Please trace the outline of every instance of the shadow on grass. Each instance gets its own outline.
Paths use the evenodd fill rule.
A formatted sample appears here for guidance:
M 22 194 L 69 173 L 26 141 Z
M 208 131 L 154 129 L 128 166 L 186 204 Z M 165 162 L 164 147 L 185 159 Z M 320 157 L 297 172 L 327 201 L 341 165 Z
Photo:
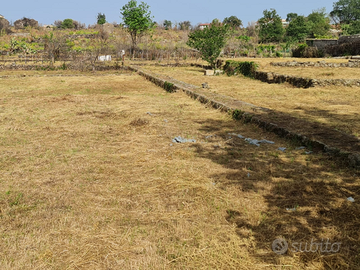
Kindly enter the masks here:
M 197 144 L 193 146 L 200 157 L 208 159 L 230 170 L 227 175 L 219 174 L 212 175 L 214 182 L 219 182 L 219 186 L 225 190 L 232 188 L 238 189 L 243 197 L 250 198 L 251 204 L 264 204 L 265 211 L 261 211 L 261 218 L 255 222 L 249 218 L 249 213 L 243 209 L 228 209 L 224 216 L 227 221 L 236 225 L 238 235 L 242 238 L 253 236 L 256 244 L 248 252 L 263 264 L 279 265 L 286 261 L 290 264 L 295 262 L 302 267 L 312 267 L 318 269 L 360 269 L 360 209 L 358 195 L 360 191 L 360 181 L 355 171 L 338 167 L 329 157 L 319 153 L 305 156 L 294 150 L 289 149 L 288 153 L 284 154 L 262 146 L 258 147 L 246 144 L 243 139 L 233 138 L 229 139 L 228 134 L 234 126 L 226 122 L 210 120 L 202 123 L 201 132 L 223 138 L 226 144 L 219 147 L 210 147 L 206 144 Z M 286 239 L 289 248 L 283 255 L 279 255 L 272 251 L 272 242 L 279 237 Z M 301 242 L 300 250 L 304 250 L 306 242 L 308 251 L 312 240 L 319 245 L 313 244 L 312 250 L 317 252 L 297 252 L 296 248 Z M 331 250 L 331 245 L 326 246 L 326 243 L 341 243 L 339 252 L 325 252 Z M 355 198 L 355 202 L 347 201 L 348 196 Z M 337 246 L 333 246 L 333 250 L 337 251 Z M 251 211 L 251 205 L 246 207 Z M 262 200 L 256 201 L 260 196 Z
M 317 109 L 299 109 L 306 115 L 312 117 L 325 119 L 329 124 L 328 124 L 330 128 L 334 129 L 347 134 L 358 136 L 359 140 L 360 132 L 360 116 L 358 113 L 350 114 L 338 114 L 333 111 L 329 110 Z

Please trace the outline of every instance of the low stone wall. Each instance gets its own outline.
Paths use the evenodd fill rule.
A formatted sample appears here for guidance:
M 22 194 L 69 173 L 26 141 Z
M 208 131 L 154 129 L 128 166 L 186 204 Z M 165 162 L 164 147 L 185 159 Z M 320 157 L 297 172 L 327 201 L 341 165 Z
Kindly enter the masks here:
M 52 67 L 48 65 L 20 65 L 12 64 L 10 65 L 0 65 L 0 70 L 22 70 L 26 71 L 27 70 L 55 70 L 62 69 L 58 66 L 56 66 Z M 95 66 L 95 70 L 98 71 L 106 71 L 123 69 L 123 67 L 121 66 Z M 76 68 L 69 66 L 67 66 L 67 69 L 74 70 L 76 70 Z M 92 70 L 92 68 L 93 67 L 89 66 L 88 70 Z
M 336 39 L 306 39 L 306 44 L 311 47 L 317 47 L 319 49 L 323 49 L 327 46 L 333 45 L 337 45 L 338 44 L 338 40 Z
M 245 102 L 239 101 L 234 102 L 234 99 L 217 94 L 211 93 L 207 93 L 205 94 L 198 90 L 196 86 L 191 85 L 168 78 L 169 82 L 173 83 L 176 89 L 184 92 L 191 97 L 216 109 L 223 111 L 232 113 L 236 110 L 241 112 L 238 119 L 243 121 L 252 123 L 266 130 L 293 141 L 297 141 L 303 145 L 310 146 L 314 149 L 317 149 L 338 158 L 343 162 L 344 161 L 350 166 L 360 170 L 360 154 L 342 151 L 341 150 L 327 145 L 320 141 L 313 139 L 301 134 L 298 134 L 287 129 L 279 126 L 278 125 L 264 120 L 254 113 L 250 113 L 247 111 L 242 111 L 244 107 L 251 108 L 252 112 L 261 111 L 270 113 L 272 110 L 256 106 Z M 166 80 L 157 76 L 157 75 L 140 69 L 140 68 L 132 65 L 129 69 L 137 72 L 142 76 L 159 86 L 165 89 L 165 84 Z
M 289 83 L 299 88 L 306 88 L 313 87 L 315 86 L 312 79 L 292 76 L 279 74 L 271 72 L 267 72 L 257 71 L 256 70 L 254 78 L 263 82 L 272 83 L 279 83 L 277 84 L 286 83 L 284 82 Z
M 338 40 L 338 44 L 348 43 L 357 42 L 355 41 L 360 41 L 360 34 L 356 35 L 348 36 L 341 36 Z
M 320 86 L 330 86 L 334 85 L 339 86 L 355 86 L 360 87 L 360 79 L 314 79 L 298 77 L 288 75 L 284 75 L 271 72 L 256 71 L 254 78 L 259 80 L 263 82 L 272 83 L 279 83 L 277 84 L 285 83 L 289 83 L 296 87 L 301 88 L 306 88 Z
M 299 62 L 295 61 L 289 62 L 272 62 L 269 64 L 273 66 L 288 67 L 327 67 L 334 68 L 343 67 L 356 68 L 360 68 L 360 61 L 355 59 L 353 60 L 349 60 L 349 62 L 345 63 L 328 63 L 324 61 L 312 62 Z

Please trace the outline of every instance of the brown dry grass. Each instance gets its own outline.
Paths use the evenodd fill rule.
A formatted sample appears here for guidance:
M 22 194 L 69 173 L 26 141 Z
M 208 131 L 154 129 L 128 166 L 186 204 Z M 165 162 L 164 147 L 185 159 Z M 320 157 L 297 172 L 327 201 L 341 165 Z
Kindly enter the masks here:
M 119 76 L 85 77 L 31 77 L 2 79 L 0 86 L 0 182 L 0 220 L 0 269 L 285 269 L 359 268 L 359 235 L 358 226 L 360 184 L 355 172 L 339 169 L 326 157 L 319 155 L 306 155 L 287 142 L 252 126 L 233 121 L 225 114 L 209 109 L 181 93 L 169 94 L 136 75 L 126 74 Z M 281 235 L 291 242 L 327 239 L 342 242 L 340 253 L 288 253 L 282 257 L 271 252 L 271 242 Z M 273 140 L 276 144 L 257 147 L 226 135 L 233 132 L 252 138 Z M 175 144 L 170 140 L 178 135 L 198 140 L 193 144 Z M 275 150 L 280 146 L 288 147 L 286 153 Z M 296 212 L 286 211 L 286 207 L 298 207 Z M 351 203 L 345 200 L 352 195 L 357 202 Z
M 260 106 L 283 112 L 293 116 L 315 122 L 322 123 L 340 131 L 360 137 L 360 118 L 359 114 L 360 102 L 360 95 L 359 88 L 355 87 L 342 87 L 338 86 L 310 88 L 306 89 L 296 88 L 288 84 L 269 84 L 241 76 L 229 77 L 225 75 L 205 77 L 202 69 L 195 67 L 188 67 L 174 68 L 150 66 L 146 68 L 157 73 L 165 74 L 179 80 L 201 87 L 202 83 L 207 82 L 210 88 L 209 91 L 225 95 Z

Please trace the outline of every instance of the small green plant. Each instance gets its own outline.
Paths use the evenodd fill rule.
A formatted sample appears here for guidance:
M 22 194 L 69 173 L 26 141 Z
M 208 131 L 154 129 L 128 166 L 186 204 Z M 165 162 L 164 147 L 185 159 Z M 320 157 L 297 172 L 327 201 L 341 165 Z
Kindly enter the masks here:
M 174 84 L 166 81 L 164 83 L 164 88 L 167 92 L 171 93 L 174 92 Z
M 233 119 L 236 120 L 240 120 L 242 117 L 244 113 L 244 112 L 238 109 L 236 109 L 231 112 L 232 116 Z

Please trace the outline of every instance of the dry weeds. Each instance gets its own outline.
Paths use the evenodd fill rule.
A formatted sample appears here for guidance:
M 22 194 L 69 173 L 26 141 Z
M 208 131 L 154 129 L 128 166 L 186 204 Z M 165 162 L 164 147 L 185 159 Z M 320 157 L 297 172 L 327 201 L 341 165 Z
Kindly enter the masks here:
M 120 76 L 46 77 L 30 77 L 1 79 L 0 90 L 0 183 L 1 250 L 0 269 L 288 269 L 359 268 L 359 179 L 353 172 L 339 169 L 323 155 L 304 155 L 304 150 L 296 150 L 290 143 L 254 127 L 233 121 L 225 114 L 209 109 L 181 93 L 169 94 L 136 75 L 129 74 Z M 325 238 L 342 243 L 339 253 L 288 253 L 282 257 L 271 252 L 271 242 L 281 235 L 291 242 Z M 237 133 L 248 137 L 275 141 L 275 145 L 252 146 L 233 135 L 231 139 L 227 133 Z M 176 144 L 171 141 L 176 136 L 197 139 L 197 144 Z M 285 153 L 275 150 L 280 146 L 288 147 Z M 357 202 L 351 203 L 345 199 L 352 195 Z M 286 207 L 296 207 L 297 211 L 289 212 Z
M 360 137 L 360 118 L 359 114 L 360 102 L 360 95 L 357 87 L 343 87 L 339 86 L 308 88 L 309 89 L 296 88 L 288 84 L 270 84 L 247 78 L 241 76 L 229 77 L 225 75 L 215 76 L 204 76 L 202 68 L 192 67 L 186 67 L 174 68 L 150 66 L 146 68 L 155 72 L 165 74 L 179 80 L 201 87 L 202 83 L 207 82 L 209 86 L 209 91 L 216 93 L 225 95 L 260 106 L 283 112 L 296 117 L 320 123 L 340 131 Z

